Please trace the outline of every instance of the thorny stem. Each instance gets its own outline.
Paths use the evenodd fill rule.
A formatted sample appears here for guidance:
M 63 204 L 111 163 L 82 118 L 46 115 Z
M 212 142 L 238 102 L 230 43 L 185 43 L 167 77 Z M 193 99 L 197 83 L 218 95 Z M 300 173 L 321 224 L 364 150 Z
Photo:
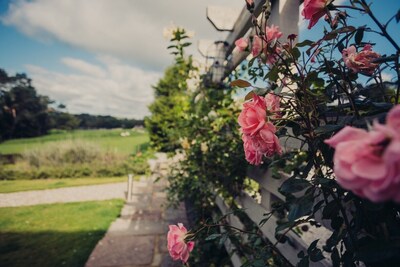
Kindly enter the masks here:
M 396 52 L 400 52 L 400 48 L 399 46 L 388 33 L 384 25 L 381 24 L 372 12 L 365 0 L 361 0 L 362 3 L 365 10 L 364 10 L 370 17 L 372 19 L 382 32 L 382 33 L 387 39 L 395 48 L 398 51 Z
M 342 8 L 351 9 L 363 12 L 365 12 L 365 11 L 364 9 L 351 6 L 345 5 L 335 5 L 336 8 Z
M 353 232 L 351 231 L 351 227 L 350 222 L 348 218 L 345 210 L 341 202 L 336 195 L 332 190 L 329 190 L 329 191 L 331 195 L 337 203 L 341 212 L 349 234 L 351 240 L 353 244 L 353 247 L 357 248 L 358 246 L 356 241 L 356 237 L 355 237 Z
M 251 235 L 258 235 L 260 234 L 244 230 L 230 225 L 224 224 L 203 224 L 203 226 L 197 230 L 197 231 L 192 234 L 190 233 L 185 236 L 189 239 L 187 240 L 194 240 L 197 235 L 206 228 L 217 227 L 225 227 L 233 229 L 239 232 L 244 233 Z
M 400 51 L 398 51 L 397 54 L 397 58 L 395 62 L 397 75 L 397 90 L 396 94 L 395 103 L 393 104 L 397 105 L 398 104 L 400 99 L 399 100 L 400 96 L 400 80 L 399 82 L 400 74 L 400 70 L 399 61 Z

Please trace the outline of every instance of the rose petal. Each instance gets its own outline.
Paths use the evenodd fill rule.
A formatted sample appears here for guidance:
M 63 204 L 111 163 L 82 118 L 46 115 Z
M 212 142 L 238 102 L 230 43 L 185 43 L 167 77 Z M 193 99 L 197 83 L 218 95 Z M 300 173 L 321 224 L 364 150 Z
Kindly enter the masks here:
M 345 141 L 349 141 L 362 139 L 368 136 L 368 132 L 362 129 L 354 128 L 355 127 L 346 126 L 332 137 L 331 138 L 324 141 L 327 144 L 334 148 L 340 143 Z
M 383 161 L 370 158 L 362 158 L 353 164 L 351 168 L 352 172 L 356 175 L 362 177 L 366 179 L 375 180 L 383 179 L 387 173 L 387 167 L 385 163 Z

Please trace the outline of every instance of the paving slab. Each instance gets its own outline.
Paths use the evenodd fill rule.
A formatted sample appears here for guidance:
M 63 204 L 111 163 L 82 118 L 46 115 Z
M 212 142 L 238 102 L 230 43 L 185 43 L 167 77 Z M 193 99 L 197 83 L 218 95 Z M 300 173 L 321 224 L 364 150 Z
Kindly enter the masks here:
M 95 251 L 93 252 L 85 266 L 88 267 L 135 266 L 146 265 L 150 265 L 153 261 L 154 252 L 153 249 L 155 241 L 155 236 L 136 236 L 134 239 L 130 236 L 106 236 L 97 246 Z
M 164 222 L 148 220 L 136 220 L 134 221 L 122 219 L 117 219 L 110 227 L 106 235 L 128 235 L 132 236 L 149 235 L 153 235 L 166 234 L 168 231 L 168 225 Z
M 151 161 L 150 164 L 153 172 L 152 176 L 139 182 L 135 182 L 132 192 L 131 198 L 125 204 L 121 211 L 121 215 L 110 226 L 105 236 L 98 244 L 87 262 L 86 267 L 175 267 L 182 266 L 181 261 L 173 261 L 169 255 L 167 247 L 167 240 L 168 224 L 182 223 L 187 224 L 185 209 L 183 202 L 178 208 L 167 208 L 167 195 L 164 190 L 168 184 L 166 177 L 169 165 L 164 153 L 160 155 L 161 159 Z M 161 179 L 154 183 L 157 177 Z

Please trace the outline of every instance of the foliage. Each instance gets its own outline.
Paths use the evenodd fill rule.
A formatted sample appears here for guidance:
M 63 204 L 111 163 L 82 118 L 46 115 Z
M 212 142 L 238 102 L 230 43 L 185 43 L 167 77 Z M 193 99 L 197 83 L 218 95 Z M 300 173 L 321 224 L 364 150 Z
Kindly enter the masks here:
M 48 106 L 51 102 L 48 97 L 39 95 L 37 94 L 35 89 L 31 83 L 31 79 L 24 74 L 17 74 L 14 76 L 9 76 L 4 70 L 0 69 L 0 141 L 5 139 L 25 137 L 31 137 L 46 134 L 49 129 Z
M 191 57 L 185 57 L 184 48 L 191 44 L 185 41 L 188 37 L 183 29 L 178 28 L 174 30 L 174 34 L 170 41 L 175 43 L 168 48 L 175 49 L 171 52 L 175 57 L 175 64 L 171 66 L 166 70 L 163 78 L 158 81 L 157 85 L 153 86 L 155 97 L 155 101 L 148 107 L 152 115 L 145 118 L 145 124 L 150 136 L 152 146 L 157 150 L 165 152 L 171 152 L 179 147 L 178 139 L 179 135 L 177 131 L 176 125 L 180 122 L 187 111 L 187 97 L 185 90 L 187 86 L 186 81 L 189 77 L 192 70 L 194 70 L 192 59 Z
M 4 165 L 0 169 L 0 180 L 36 179 L 59 178 L 100 177 L 121 176 L 130 173 L 138 175 L 143 175 L 149 173 L 149 167 L 147 161 L 154 153 L 147 149 L 147 135 L 143 133 L 132 132 L 132 136 L 128 136 L 124 137 L 120 136 L 121 131 L 111 130 L 97 130 L 95 131 L 77 131 L 72 134 L 58 131 L 53 134 L 33 139 L 28 139 L 10 140 L 0 145 L 0 149 L 5 146 L 8 151 L 22 151 L 19 149 L 26 148 L 22 158 L 17 158 L 15 164 Z M 97 142 L 89 141 L 94 138 L 97 138 Z M 130 156 L 124 151 L 130 151 Z M 66 141 L 62 141 L 65 137 Z
M 282 117 L 265 119 L 279 128 L 277 135 L 282 139 L 287 154 L 263 161 L 277 178 L 284 171 L 288 176 L 278 191 L 287 198 L 284 202 L 273 205 L 272 213 L 279 218 L 282 214 L 287 214 L 276 228 L 276 234 L 283 230 L 287 232 L 305 224 L 321 226 L 322 218 L 326 227 L 332 230 L 331 236 L 324 244 L 315 239 L 306 251 L 299 253 L 299 266 L 307 266 L 312 262 L 322 261 L 328 254 L 333 266 L 356 266 L 361 262 L 367 266 L 395 266 L 399 260 L 398 252 L 400 247 L 398 242 L 400 221 L 397 215 L 400 210 L 398 203 L 388 201 L 382 202 L 376 198 L 373 203 L 357 191 L 346 190 L 340 183 L 340 175 L 347 177 L 343 169 L 339 176 L 338 160 L 333 163 L 334 151 L 327 144 L 326 140 L 348 126 L 367 129 L 374 119 L 384 121 L 387 111 L 399 102 L 400 87 L 399 78 L 399 46 L 387 31 L 387 24 L 381 24 L 372 12 L 371 5 L 364 0 L 351 0 L 349 6 L 335 6 L 335 1 L 305 1 L 303 15 L 310 20 L 309 28 L 313 27 L 321 17 L 325 17 L 328 25 L 320 39 L 315 41 L 307 40 L 296 44 L 295 40 L 296 36 L 288 33 L 288 42 L 278 39 L 283 34 L 271 24 L 265 27 L 271 8 L 269 0 L 263 9 L 264 13 L 261 21 L 253 20 L 255 33 L 249 40 L 241 40 L 240 44 L 248 42 L 254 58 L 248 62 L 247 71 L 250 82 L 265 81 L 267 89 L 262 90 L 255 88 L 245 99 L 252 99 L 256 95 L 273 94 L 280 97 Z M 381 42 L 388 42 L 387 55 L 380 55 L 372 50 L 372 45 L 365 36 L 371 36 L 376 33 Z M 362 26 L 357 28 L 350 25 L 352 16 L 367 15 L 375 26 Z M 383 82 L 382 71 L 388 71 L 398 76 L 396 82 Z M 392 137 L 390 135 L 375 148 L 382 153 Z M 252 86 L 248 81 L 235 81 L 233 85 L 244 87 Z M 348 178 L 347 183 L 356 183 L 359 177 Z M 293 140 L 301 143 L 293 150 Z M 369 144 L 365 143 L 363 149 L 367 150 Z M 352 154 L 346 154 L 348 158 L 357 156 Z M 269 213 L 264 222 L 271 218 Z M 395 15 L 387 23 L 393 22 Z M 270 110 L 267 104 L 267 116 Z
M 252 91 L 245 97 L 246 101 L 260 102 L 264 110 L 259 114 L 250 109 L 248 122 L 253 129 L 243 138 L 255 138 L 267 123 L 272 127 L 253 143 L 251 153 L 260 153 L 260 158 L 265 155 L 262 168 L 268 168 L 273 177 L 284 180 L 278 192 L 285 197 L 285 201 L 273 201 L 271 210 L 260 223 L 264 224 L 273 217 L 278 223 L 275 232 L 277 243 L 291 242 L 284 236 L 290 232 L 302 234 L 301 227 L 325 227 L 331 230 L 331 236 L 326 241 L 314 240 L 307 249 L 298 254 L 298 266 L 306 266 L 329 257 L 333 266 L 395 266 L 399 261 L 400 220 L 398 200 L 388 201 L 370 200 L 358 192 L 347 189 L 341 183 L 333 160 L 335 151 L 325 141 L 346 127 L 369 129 L 374 120 L 384 123 L 387 112 L 400 102 L 399 62 L 400 48 L 388 31 L 388 24 L 398 22 L 398 12 L 384 23 L 379 22 L 373 12 L 371 5 L 364 0 L 351 0 L 349 5 L 335 6 L 335 1 L 323 0 L 305 0 L 303 16 L 310 21 L 309 29 L 325 18 L 326 25 L 320 39 L 296 43 L 296 35 L 284 32 L 286 39 L 276 26 L 267 24 L 271 11 L 271 2 L 266 0 L 260 20 L 253 16 L 254 36 L 240 40 L 237 50 L 252 52 L 253 57 L 245 67 L 248 79 L 235 81 L 231 85 L 239 87 L 252 87 Z M 190 105 L 187 114 L 171 128 L 178 128 L 182 149 L 180 162 L 173 168 L 170 179 L 169 196 L 171 201 L 187 200 L 194 207 L 197 226 L 186 239 L 198 241 L 191 264 L 220 264 L 207 257 L 206 245 L 221 247 L 226 235 L 220 231 L 220 227 L 233 228 L 226 226 L 223 220 L 214 220 L 215 194 L 223 195 L 235 210 L 235 198 L 244 187 L 244 165 L 239 132 L 235 127 L 238 110 L 231 101 L 228 92 L 209 89 L 200 86 L 195 94 L 190 95 Z M 248 267 L 269 265 L 278 244 L 258 242 L 264 250 L 242 251 Z M 398 134 L 392 131 L 375 144 L 371 153 L 373 159 L 380 159 L 384 151 L 395 138 L 398 146 Z M 277 135 L 285 152 L 280 156 L 280 149 L 260 151 L 260 147 L 266 146 L 266 134 Z M 369 41 L 373 35 L 387 44 L 386 54 L 381 55 L 373 50 L 374 44 Z M 247 243 L 242 239 L 234 240 L 237 233 L 259 236 L 258 232 L 252 232 L 248 228 L 235 230 L 230 236 L 238 247 Z M 352 19 L 361 15 L 370 18 L 371 26 L 351 27 Z M 269 94 L 280 98 L 280 107 L 263 104 Z M 395 166 L 374 189 L 378 190 L 389 176 L 398 177 L 399 168 Z M 386 71 L 398 77 L 390 82 L 384 81 L 383 75 Z M 254 1 L 246 1 L 250 13 L 254 12 Z M 348 183 L 357 182 L 358 178 L 350 176 Z M 251 85 L 264 82 L 264 89 Z M 368 149 L 369 142 L 358 150 Z M 387 159 L 398 162 L 398 150 L 395 159 Z M 388 180 L 397 186 L 398 181 Z M 242 132 L 249 130 L 242 126 Z M 252 161 L 258 165 L 261 160 Z M 244 148 L 249 152 L 245 142 Z
M 39 205 L 27 207 L 0 208 L 0 261 L 3 266 L 13 267 L 32 266 L 83 266 L 99 240 L 103 237 L 112 221 L 118 216 L 123 204 L 123 200 L 109 200 L 103 201 L 46 205 Z
M 124 119 L 116 118 L 112 116 L 92 115 L 83 113 L 83 114 L 71 115 L 79 121 L 78 127 L 81 129 L 106 129 L 121 128 L 128 129 L 136 127 L 140 127 L 144 126 L 144 121 L 136 119 Z M 62 129 L 63 128 L 55 126 L 54 128 Z M 63 125 L 59 123 L 58 125 Z

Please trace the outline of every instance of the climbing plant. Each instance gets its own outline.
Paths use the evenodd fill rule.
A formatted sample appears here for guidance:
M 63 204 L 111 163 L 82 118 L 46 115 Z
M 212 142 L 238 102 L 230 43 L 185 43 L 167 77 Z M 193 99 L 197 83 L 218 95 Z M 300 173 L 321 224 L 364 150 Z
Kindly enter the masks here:
M 264 240 L 258 231 L 247 227 L 246 230 L 233 228 L 225 224 L 225 214 L 220 217 L 211 216 L 216 194 L 226 197 L 239 217 L 243 215 L 232 199 L 244 189 L 258 189 L 246 183 L 244 171 L 246 167 L 241 157 L 245 158 L 249 164 L 269 169 L 275 179 L 286 178 L 279 190 L 286 200 L 272 203 L 272 209 L 259 224 L 266 223 L 273 215 L 279 218 L 275 232 L 279 242 L 288 242 L 284 237 L 289 231 L 301 232 L 301 226 L 308 225 L 329 228 L 331 235 L 326 241 L 313 240 L 307 250 L 298 253 L 298 266 L 305 266 L 328 258 L 333 266 L 397 266 L 400 261 L 400 205 L 400 104 L 399 61 L 400 49 L 397 36 L 388 29 L 398 29 L 400 11 L 393 10 L 383 23 L 378 20 L 371 3 L 364 0 L 349 0 L 347 5 L 335 4 L 335 0 L 304 0 L 302 16 L 309 21 L 308 30 L 317 29 L 316 25 L 325 24 L 320 32 L 315 31 L 315 39 L 298 42 L 295 34 L 281 32 L 278 26 L 268 23 L 271 10 L 270 0 L 265 2 L 260 20 L 253 16 L 253 34 L 236 40 L 236 50 L 250 53 L 253 57 L 246 63 L 247 77 L 231 82 L 232 88 L 243 87 L 253 89 L 245 96 L 241 112 L 231 98 L 232 91 L 218 91 L 199 87 L 191 97 L 191 103 L 181 125 L 180 137 L 183 159 L 171 175 L 169 192 L 171 200 L 189 199 L 202 213 L 197 225 L 189 232 L 184 232 L 176 247 L 169 243 L 169 250 L 176 259 L 191 263 L 186 256 L 192 250 L 196 251 L 196 242 L 187 247 L 188 242 L 196 241 L 202 251 L 204 241 L 213 241 L 220 245 L 229 237 L 240 247 L 243 242 L 238 233 L 247 235 L 261 249 L 249 250 L 244 248 L 241 254 L 246 266 L 273 266 L 286 264 L 277 254 L 276 245 Z M 360 16 L 367 21 L 368 25 L 352 26 Z M 254 1 L 246 0 L 248 11 L 254 13 Z M 377 44 L 385 44 L 385 53 L 377 53 Z M 219 232 L 220 226 L 226 226 L 227 232 Z M 383 78 L 388 75 L 395 77 L 388 81 Z

